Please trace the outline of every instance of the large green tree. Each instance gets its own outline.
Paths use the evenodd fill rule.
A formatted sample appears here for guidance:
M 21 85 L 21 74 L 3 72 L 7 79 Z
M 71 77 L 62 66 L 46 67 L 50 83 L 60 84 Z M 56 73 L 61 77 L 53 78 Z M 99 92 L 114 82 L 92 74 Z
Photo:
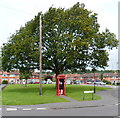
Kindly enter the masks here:
M 2 59 L 1 48 L 0 49 L 0 71 L 2 71 Z
M 20 71 L 20 79 L 28 79 L 32 73 L 36 68 L 38 65 L 38 60 L 39 56 L 38 51 L 38 45 L 37 47 L 33 44 L 37 41 L 36 40 L 33 35 L 34 35 L 33 28 L 34 30 L 35 21 L 32 20 L 32 21 L 26 23 L 25 27 L 21 27 L 19 31 L 15 31 L 17 32 L 11 36 L 9 41 L 7 42 L 9 43 L 4 44 L 2 50 L 2 64 L 3 70 L 7 71 L 18 70 Z M 38 41 L 37 42 L 38 44 Z
M 108 54 L 106 50 L 106 49 L 110 49 L 110 50 L 117 46 L 118 42 L 113 33 L 111 33 L 107 28 L 104 33 L 103 31 L 102 34 L 99 30 L 100 26 L 97 21 L 97 14 L 87 10 L 84 4 L 77 3 L 72 7 L 68 9 L 50 7 L 48 11 L 46 13 L 42 14 L 42 42 L 43 40 L 42 55 L 43 62 L 42 64 L 43 70 L 51 70 L 55 72 L 56 76 L 64 71 L 68 71 L 69 70 L 74 71 L 78 70 L 83 71 L 88 67 L 95 68 L 99 68 L 97 67 L 103 68 L 107 66 L 108 58 Z M 35 69 L 39 69 L 39 17 L 41 14 L 40 12 L 35 18 L 30 21 L 26 23 L 25 27 L 21 27 L 19 31 L 18 31 L 10 37 L 10 41 L 6 44 L 4 45 L 3 50 L 3 62 L 2 60 L 3 65 L 3 69 L 6 70 L 19 69 L 21 73 L 22 72 L 26 71 L 26 74 L 28 71 L 32 71 Z

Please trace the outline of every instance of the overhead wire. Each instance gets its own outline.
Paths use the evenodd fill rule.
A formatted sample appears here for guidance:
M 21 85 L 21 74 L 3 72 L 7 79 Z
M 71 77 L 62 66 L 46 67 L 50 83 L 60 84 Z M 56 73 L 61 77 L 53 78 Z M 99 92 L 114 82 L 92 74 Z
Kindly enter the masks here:
M 30 13 L 17 9 L 6 6 L 2 5 L 0 5 L 1 8 L 4 8 L 16 11 L 17 12 L 19 12 L 30 15 L 35 15 L 31 13 Z

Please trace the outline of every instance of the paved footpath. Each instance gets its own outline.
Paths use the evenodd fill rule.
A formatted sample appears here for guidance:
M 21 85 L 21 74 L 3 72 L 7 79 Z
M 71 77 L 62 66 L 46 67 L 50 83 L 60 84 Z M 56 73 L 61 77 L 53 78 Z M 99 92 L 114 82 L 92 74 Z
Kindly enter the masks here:
M 0 87 L 0 91 L 6 87 L 8 85 L 6 84 L 1 84 Z

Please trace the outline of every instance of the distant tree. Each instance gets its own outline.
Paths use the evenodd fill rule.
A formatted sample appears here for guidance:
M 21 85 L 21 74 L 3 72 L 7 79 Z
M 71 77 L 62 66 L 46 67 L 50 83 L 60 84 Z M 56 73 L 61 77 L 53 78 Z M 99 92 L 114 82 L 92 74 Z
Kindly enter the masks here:
M 111 84 L 111 82 L 107 80 L 103 79 L 103 83 L 104 82 L 107 84 Z
M 25 85 L 24 86 L 28 85 L 27 84 L 27 79 L 29 79 L 31 75 L 31 72 L 29 71 L 23 71 L 25 72 L 21 72 L 20 75 L 20 80 L 26 79 L 25 80 Z
M 103 77 L 103 73 L 100 74 L 100 79 L 103 80 L 104 76 Z

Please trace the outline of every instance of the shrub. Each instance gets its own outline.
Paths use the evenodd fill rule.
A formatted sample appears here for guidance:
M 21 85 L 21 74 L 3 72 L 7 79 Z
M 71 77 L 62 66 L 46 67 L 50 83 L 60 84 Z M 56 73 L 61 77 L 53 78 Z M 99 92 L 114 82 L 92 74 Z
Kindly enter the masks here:
M 54 78 L 51 80 L 54 82 L 56 82 L 56 79 Z
M 111 84 L 111 82 L 107 80 L 103 80 L 103 82 L 105 82 L 107 84 Z
M 2 83 L 3 84 L 8 84 L 8 81 L 7 80 L 3 80 Z
M 120 82 L 118 82 L 117 85 L 120 85 Z

